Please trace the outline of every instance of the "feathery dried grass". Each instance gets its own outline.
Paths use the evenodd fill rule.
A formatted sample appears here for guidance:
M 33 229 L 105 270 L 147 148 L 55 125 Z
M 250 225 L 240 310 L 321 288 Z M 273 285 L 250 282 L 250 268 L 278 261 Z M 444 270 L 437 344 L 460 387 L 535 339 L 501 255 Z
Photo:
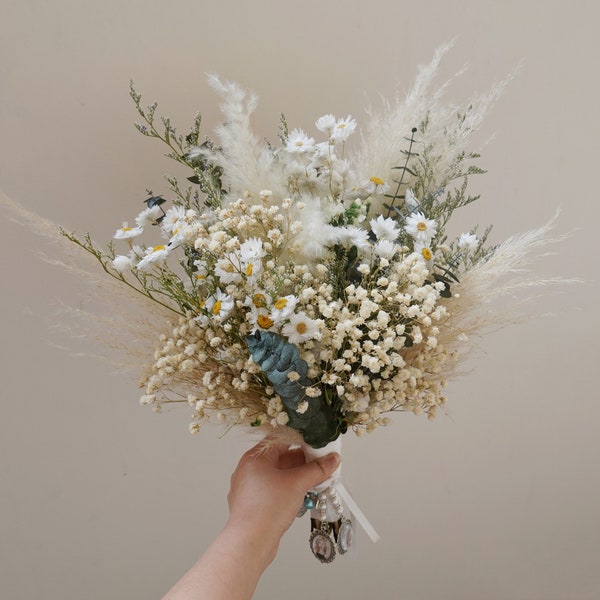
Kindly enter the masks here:
M 399 177 L 397 168 L 405 163 L 405 152 L 408 148 L 407 139 L 412 129 L 418 128 L 419 148 L 415 151 L 422 153 L 424 149 L 429 149 L 428 161 L 435 164 L 435 181 L 430 182 L 430 189 L 444 189 L 456 174 L 453 172 L 457 156 L 466 149 L 467 145 L 518 69 L 484 93 L 469 98 L 462 106 L 441 101 L 449 86 L 466 71 L 466 65 L 451 78 L 432 90 L 441 60 L 452 47 L 451 42 L 436 50 L 430 64 L 420 67 L 414 85 L 404 97 L 398 89 L 394 101 L 383 100 L 383 107 L 379 111 L 372 108 L 367 111 L 370 120 L 363 135 L 360 147 L 352 161 L 359 179 L 367 179 L 376 176 L 389 183 Z M 405 173 L 404 183 L 406 187 L 411 187 L 413 177 Z M 374 204 L 375 211 L 382 208 Z
M 53 326 L 75 339 L 82 338 L 87 341 L 92 340 L 114 351 L 107 355 L 90 352 L 79 353 L 100 358 L 112 364 L 120 371 L 136 371 L 140 374 L 152 358 L 156 342 L 160 335 L 171 329 L 174 321 L 173 314 L 165 308 L 109 277 L 100 269 L 97 260 L 63 237 L 57 224 L 42 217 L 13 200 L 0 190 L 0 205 L 6 209 L 9 219 L 35 234 L 51 248 L 52 257 L 40 250 L 40 258 L 47 263 L 56 266 L 77 277 L 83 285 L 81 297 L 87 297 L 101 308 L 92 311 L 62 304 L 58 311 L 58 323 Z
M 562 286 L 581 282 L 576 279 L 543 275 L 535 272 L 532 265 L 535 261 L 551 254 L 549 247 L 564 240 L 570 234 L 556 234 L 555 229 L 558 216 L 558 211 L 553 218 L 540 227 L 512 236 L 497 246 L 491 255 L 464 273 L 460 282 L 452 288 L 458 295 L 446 301 L 449 315 L 440 328 L 439 342 L 449 350 L 461 349 L 452 365 L 447 365 L 445 376 L 449 378 L 457 375 L 464 359 L 474 351 L 480 338 L 485 334 L 507 325 L 519 323 L 531 317 L 531 308 L 535 299 L 534 295 L 520 293 L 535 288 L 547 288 L 551 286 Z M 505 297 L 512 297 L 515 301 L 504 307 L 498 302 Z M 468 343 L 464 342 L 464 336 L 468 337 Z

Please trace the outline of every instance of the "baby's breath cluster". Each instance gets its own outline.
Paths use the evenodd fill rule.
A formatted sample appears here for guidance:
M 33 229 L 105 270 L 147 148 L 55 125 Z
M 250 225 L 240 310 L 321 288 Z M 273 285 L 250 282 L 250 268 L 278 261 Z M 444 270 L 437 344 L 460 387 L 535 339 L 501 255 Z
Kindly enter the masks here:
M 145 109 L 133 87 L 131 95 L 144 122 L 137 127 L 144 135 L 161 139 L 170 147 L 171 157 L 192 170 L 186 191 L 171 177 L 172 202 L 150 193 L 143 211 L 117 229 L 107 250 L 98 249 L 89 237 L 66 236 L 96 256 L 108 274 L 163 306 L 169 330 L 157 340 L 155 353 L 144 377 L 142 402 L 158 409 L 170 402 L 186 403 L 193 412 L 192 431 L 211 418 L 227 424 L 297 428 L 310 440 L 315 433 L 333 438 L 351 428 L 358 434 L 388 423 L 391 411 L 409 411 L 433 416 L 444 400 L 446 366 L 454 361 L 461 337 L 446 326 L 453 309 L 455 287 L 464 273 L 490 256 L 475 228 L 449 240 L 445 227 L 454 210 L 476 199 L 466 193 L 468 176 L 481 171 L 469 163 L 476 157 L 457 148 L 454 158 L 445 162 L 444 174 L 436 173 L 434 114 L 415 116 L 415 127 L 395 133 L 404 140 L 402 147 L 390 146 L 386 160 L 373 161 L 373 152 L 361 150 L 353 159 L 346 144 L 358 125 L 352 117 L 323 116 L 315 121 L 316 137 L 281 120 L 280 146 L 262 145 L 248 126 L 253 105 L 239 86 L 212 80 L 221 95 L 227 124 L 218 131 L 218 143 L 199 140 L 199 117 L 189 135 L 181 136 L 165 118 L 162 129 L 155 124 L 155 103 Z M 465 141 L 443 121 L 449 152 L 455 140 Z

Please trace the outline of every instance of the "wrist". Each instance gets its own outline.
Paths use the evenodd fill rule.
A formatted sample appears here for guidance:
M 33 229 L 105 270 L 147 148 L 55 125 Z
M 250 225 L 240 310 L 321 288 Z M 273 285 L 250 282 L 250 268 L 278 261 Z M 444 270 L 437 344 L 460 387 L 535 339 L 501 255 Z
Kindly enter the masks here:
M 222 532 L 223 536 L 237 541 L 239 547 L 244 549 L 244 560 L 248 561 L 248 564 L 262 572 L 275 558 L 279 545 L 281 537 L 277 531 L 267 523 L 263 523 L 231 515 Z

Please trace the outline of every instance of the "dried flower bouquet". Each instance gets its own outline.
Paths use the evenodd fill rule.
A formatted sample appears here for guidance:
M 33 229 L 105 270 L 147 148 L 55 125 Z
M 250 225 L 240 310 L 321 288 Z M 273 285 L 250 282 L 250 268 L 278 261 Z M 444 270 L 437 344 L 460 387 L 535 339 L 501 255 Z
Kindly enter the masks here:
M 159 410 L 166 403 L 184 403 L 194 412 L 190 430 L 196 433 L 207 420 L 277 432 L 316 449 L 326 448 L 348 430 L 360 434 L 388 424 L 392 411 L 408 411 L 433 417 L 445 400 L 443 388 L 471 347 L 471 338 L 491 321 L 486 307 L 495 296 L 533 283 L 531 276 L 519 271 L 532 250 L 548 240 L 548 226 L 494 246 L 487 245 L 489 227 L 480 233 L 474 225 L 453 238 L 446 227 L 456 210 L 479 199 L 468 191 L 469 177 L 483 172 L 467 143 L 504 87 L 503 83 L 459 108 L 442 103 L 445 85 L 432 90 L 434 77 L 446 48 L 439 49 L 430 65 L 421 69 L 412 89 L 369 116 L 369 123 L 354 148 L 348 141 L 358 128 L 355 118 L 324 115 L 316 120 L 317 139 L 281 119 L 277 147 L 260 141 L 249 124 L 257 99 L 236 84 L 211 77 L 210 82 L 221 98 L 225 123 L 216 130 L 216 141 L 201 137 L 199 115 L 187 135 L 178 134 L 168 118 L 156 118 L 156 103 L 146 108 L 132 84 L 131 95 L 142 121 L 136 125 L 143 135 L 161 140 L 169 147 L 169 156 L 191 170 L 186 186 L 170 177 L 171 201 L 150 193 L 144 211 L 118 228 L 108 249 L 99 248 L 91 239 L 63 231 L 64 235 L 96 257 L 108 275 L 156 304 L 166 327 L 154 341 L 154 357 L 146 366 L 142 402 Z M 318 511 L 316 531 L 332 535 L 327 522 L 337 522 L 336 544 L 344 516 L 324 500 L 307 498 L 307 506 Z

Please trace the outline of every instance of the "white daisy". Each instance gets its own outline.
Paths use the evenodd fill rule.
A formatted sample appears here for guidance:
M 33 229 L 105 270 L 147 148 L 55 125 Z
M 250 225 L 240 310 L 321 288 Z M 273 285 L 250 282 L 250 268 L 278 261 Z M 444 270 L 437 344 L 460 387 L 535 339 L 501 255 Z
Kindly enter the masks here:
M 262 239 L 254 237 L 249 239 L 242 243 L 239 250 L 241 262 L 244 263 L 259 260 L 266 256 L 266 253 L 263 247 Z
M 239 258 L 235 253 L 231 253 L 217 261 L 214 269 L 214 273 L 223 284 L 237 283 L 241 281 L 242 277 L 240 272 L 242 268 Z
M 396 253 L 398 248 L 396 244 L 389 240 L 384 239 L 381 240 L 375 245 L 373 250 L 375 254 L 381 258 L 384 258 L 390 261 Z
M 244 306 L 249 306 L 252 310 L 254 306 L 254 308 L 258 309 L 262 308 L 269 309 L 272 304 L 270 296 L 260 289 L 256 288 L 253 295 L 246 298 L 244 302 Z
M 262 274 L 263 270 L 263 266 L 262 261 L 258 260 L 251 260 L 246 262 L 242 263 L 242 273 L 250 283 L 255 282 L 260 275 Z
M 406 218 L 405 227 L 406 231 L 416 240 L 424 244 L 428 244 L 435 234 L 437 230 L 437 224 L 435 220 L 427 219 L 421 212 L 416 212 Z
M 298 298 L 292 295 L 288 295 L 277 299 L 273 304 L 272 317 L 275 322 L 280 322 L 290 317 L 298 301 Z
M 118 229 L 113 237 L 115 239 L 128 239 L 133 238 L 142 234 L 143 232 L 143 227 L 135 227 L 133 228 L 129 227 L 127 222 L 123 222 L 122 228 Z
M 304 312 L 299 312 L 299 313 L 291 315 L 289 321 L 282 329 L 282 334 L 287 337 L 288 341 L 291 343 L 296 344 L 313 339 L 320 339 L 319 323 L 318 321 L 308 318 Z
M 169 245 L 174 248 L 187 240 L 191 245 L 193 242 L 195 233 L 194 228 L 184 221 L 180 221 L 175 224 L 173 229 L 171 238 L 169 240 Z
M 136 268 L 142 271 L 147 269 L 154 265 L 160 265 L 164 263 L 168 257 L 170 252 L 170 246 L 158 245 L 150 248 L 147 248 L 144 257 L 137 263 Z
M 347 140 L 350 135 L 355 131 L 357 123 L 349 114 L 345 119 L 339 119 L 336 121 L 334 129 L 331 136 L 335 141 L 343 141 Z
M 286 150 L 291 153 L 302 153 L 310 151 L 314 148 L 314 139 L 307 136 L 305 132 L 300 129 L 295 129 L 289 134 L 286 146 Z
M 334 115 L 328 114 L 319 118 L 315 123 L 316 128 L 320 131 L 326 133 L 329 137 L 333 133 L 336 123 L 336 119 Z
M 207 299 L 204 307 L 207 312 L 214 317 L 218 317 L 224 320 L 229 314 L 234 306 L 234 301 L 232 297 L 222 292 L 221 290 L 217 289 L 214 295 Z
M 389 185 L 386 184 L 384 180 L 376 176 L 372 176 L 367 182 L 363 184 L 363 188 L 368 194 L 373 195 L 383 195 L 389 191 Z
M 139 227 L 143 227 L 155 225 L 158 219 L 163 216 L 163 212 L 158 204 L 153 206 L 145 209 L 135 218 L 136 223 Z
M 246 314 L 246 319 L 252 327 L 251 332 L 254 332 L 258 329 L 267 331 L 273 329 L 275 325 L 275 321 L 271 317 L 268 309 L 261 307 L 257 307 L 251 303 L 250 310 Z
M 463 233 L 460 237 L 458 243 L 458 247 L 466 249 L 468 251 L 473 251 L 479 246 L 479 241 L 477 237 L 473 234 L 467 233 Z
M 175 206 L 168 209 L 163 220 L 161 222 L 161 228 L 167 235 L 171 235 L 174 229 L 183 224 L 186 214 L 185 208 L 182 206 Z
M 425 263 L 428 268 L 430 269 L 433 263 L 433 254 L 430 247 L 426 244 L 422 242 L 417 241 L 414 246 L 414 250 Z
M 384 218 L 381 214 L 377 218 L 370 221 L 371 230 L 379 241 L 385 240 L 390 241 L 395 241 L 401 231 L 396 226 L 396 222 L 390 218 Z
M 192 275 L 192 279 L 197 285 L 201 285 L 205 282 L 208 272 L 206 266 L 204 262 L 199 260 L 194 261 L 194 265 L 196 268 Z

